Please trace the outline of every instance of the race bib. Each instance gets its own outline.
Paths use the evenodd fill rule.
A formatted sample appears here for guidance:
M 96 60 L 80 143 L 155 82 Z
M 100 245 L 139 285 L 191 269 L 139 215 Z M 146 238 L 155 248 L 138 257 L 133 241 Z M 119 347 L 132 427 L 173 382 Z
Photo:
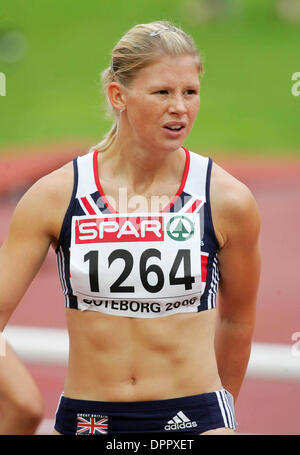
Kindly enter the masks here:
M 157 214 L 110 214 L 103 217 L 91 216 L 73 217 L 70 256 L 70 279 L 73 292 L 78 298 L 78 309 L 97 311 L 108 314 L 133 317 L 159 317 L 178 313 L 195 312 L 200 304 L 200 298 L 203 291 L 201 276 L 201 238 L 199 214 L 189 213 L 180 214 L 172 213 L 159 213 Z

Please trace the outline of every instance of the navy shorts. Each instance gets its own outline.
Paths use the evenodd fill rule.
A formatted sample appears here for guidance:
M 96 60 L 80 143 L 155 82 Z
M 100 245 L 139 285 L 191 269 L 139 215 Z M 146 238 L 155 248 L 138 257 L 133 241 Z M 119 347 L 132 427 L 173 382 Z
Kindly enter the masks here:
M 63 435 L 102 435 L 136 433 L 163 433 L 167 434 L 175 432 L 198 434 L 208 430 L 224 427 L 235 429 L 236 427 L 232 395 L 224 389 L 218 391 L 190 396 L 171 399 L 148 401 L 124 402 L 106 402 L 81 400 L 68 398 L 62 395 L 56 412 L 55 429 Z

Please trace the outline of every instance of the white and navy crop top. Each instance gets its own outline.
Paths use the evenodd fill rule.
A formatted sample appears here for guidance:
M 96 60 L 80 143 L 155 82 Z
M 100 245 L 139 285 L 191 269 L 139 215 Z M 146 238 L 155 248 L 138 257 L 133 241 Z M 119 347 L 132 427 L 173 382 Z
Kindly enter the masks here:
M 56 252 L 59 275 L 66 307 L 73 309 L 94 311 L 111 315 L 141 318 L 153 318 L 182 313 L 192 313 L 211 309 L 216 306 L 216 297 L 219 280 L 218 257 L 219 246 L 214 232 L 209 198 L 212 160 L 185 149 L 186 161 L 184 173 L 180 187 L 176 194 L 164 209 L 156 213 L 119 213 L 114 210 L 103 191 L 99 180 L 97 151 L 73 159 L 74 175 L 74 185 L 71 200 L 64 219 Z

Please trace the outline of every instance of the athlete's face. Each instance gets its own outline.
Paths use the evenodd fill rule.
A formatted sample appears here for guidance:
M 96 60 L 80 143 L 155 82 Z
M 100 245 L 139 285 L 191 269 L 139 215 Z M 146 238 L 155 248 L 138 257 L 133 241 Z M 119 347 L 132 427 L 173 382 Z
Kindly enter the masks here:
M 173 151 L 178 149 L 184 142 L 191 130 L 199 109 L 200 101 L 200 89 L 198 68 L 195 58 L 189 55 L 181 56 L 165 56 L 155 62 L 140 70 L 129 88 L 125 90 L 127 124 L 132 141 L 139 146 L 154 151 Z

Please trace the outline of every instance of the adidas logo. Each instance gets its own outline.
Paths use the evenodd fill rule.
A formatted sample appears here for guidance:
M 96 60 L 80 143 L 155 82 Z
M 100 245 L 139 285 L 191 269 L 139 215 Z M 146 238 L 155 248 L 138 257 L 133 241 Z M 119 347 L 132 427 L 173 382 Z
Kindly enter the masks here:
M 179 412 L 178 412 L 176 416 L 173 417 L 173 419 L 169 420 L 167 425 L 164 428 L 166 431 L 182 429 L 188 428 L 197 427 L 197 422 L 195 421 L 190 421 L 190 419 L 181 411 Z

